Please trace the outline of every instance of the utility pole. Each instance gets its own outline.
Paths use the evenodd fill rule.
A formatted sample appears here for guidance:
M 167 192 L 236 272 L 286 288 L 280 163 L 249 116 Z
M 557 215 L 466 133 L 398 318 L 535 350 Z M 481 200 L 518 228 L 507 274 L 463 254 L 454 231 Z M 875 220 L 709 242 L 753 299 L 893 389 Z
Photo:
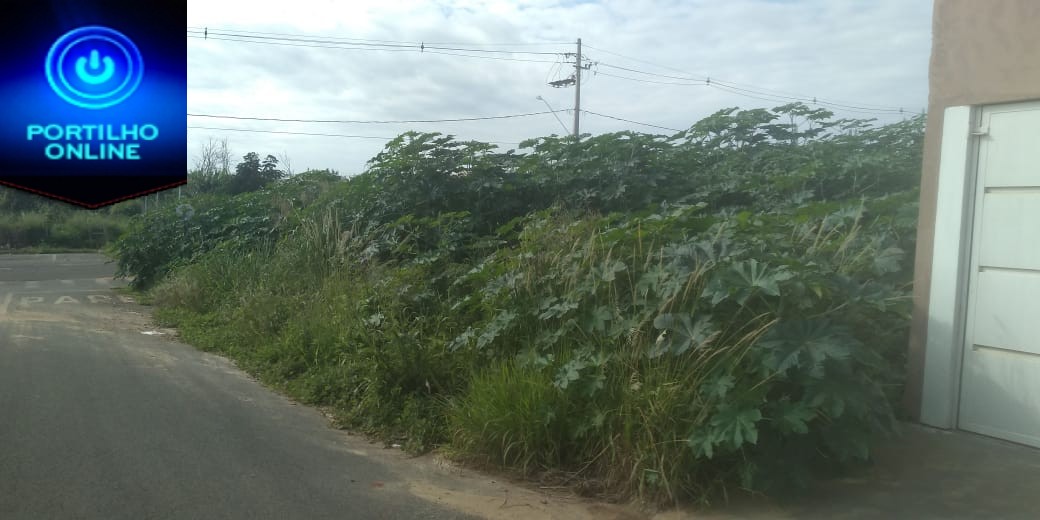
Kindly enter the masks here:
M 563 79 L 552 81 L 548 83 L 551 87 L 559 88 L 571 85 L 575 85 L 575 99 L 574 108 L 573 135 L 576 139 L 580 134 L 580 115 L 581 109 L 580 105 L 581 97 L 581 73 L 582 69 L 589 69 L 593 64 L 583 65 L 582 60 L 582 56 L 581 37 L 576 40 L 577 52 L 575 53 L 574 74 L 570 77 Z M 572 53 L 565 53 L 565 56 L 570 56 Z
M 580 107 L 581 81 L 582 58 L 581 43 L 581 38 L 577 38 L 577 50 L 575 62 L 575 84 L 576 88 L 575 93 L 574 119 L 573 128 L 573 134 L 576 139 L 579 135 Z

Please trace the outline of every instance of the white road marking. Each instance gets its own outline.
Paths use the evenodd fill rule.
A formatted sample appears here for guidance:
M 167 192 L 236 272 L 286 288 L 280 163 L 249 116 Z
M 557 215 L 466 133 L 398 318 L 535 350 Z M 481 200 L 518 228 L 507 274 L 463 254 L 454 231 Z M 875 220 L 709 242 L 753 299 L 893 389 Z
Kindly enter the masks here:
M 99 289 L 65 289 L 61 292 L 65 294 L 82 293 L 92 293 L 96 294 L 99 293 Z M 32 294 L 47 295 L 54 294 L 54 291 L 50 290 L 22 291 L 21 290 L 16 292 L 18 294 L 25 295 Z
M 62 279 L 64 280 L 60 280 L 61 284 L 66 285 L 74 285 L 76 281 L 68 279 Z
M 2 302 L 0 302 L 0 315 L 4 315 L 7 314 L 8 308 L 13 298 L 13 293 L 7 293 L 4 298 Z
M 25 283 L 25 287 L 28 288 L 39 288 L 40 286 L 40 282 L 38 281 L 26 281 Z
M 64 295 L 52 295 L 48 293 L 40 293 L 38 292 L 34 294 L 44 294 L 44 296 L 25 296 L 23 292 L 20 301 L 19 306 L 29 306 L 35 304 L 51 304 L 55 305 L 68 304 L 80 304 L 84 302 L 68 293 Z M 81 295 L 80 298 L 85 297 L 89 303 L 94 304 L 113 303 L 113 297 L 108 295 L 95 293 L 91 294 Z M 0 305 L 0 314 L 6 313 L 6 305 L 11 303 L 14 293 L 9 293 Z M 119 296 L 117 297 L 125 303 L 133 303 L 133 299 L 125 296 Z M 87 291 L 75 291 L 81 293 Z
M 112 280 L 112 278 L 95 278 L 95 283 L 99 285 L 106 285 L 106 286 L 110 284 Z

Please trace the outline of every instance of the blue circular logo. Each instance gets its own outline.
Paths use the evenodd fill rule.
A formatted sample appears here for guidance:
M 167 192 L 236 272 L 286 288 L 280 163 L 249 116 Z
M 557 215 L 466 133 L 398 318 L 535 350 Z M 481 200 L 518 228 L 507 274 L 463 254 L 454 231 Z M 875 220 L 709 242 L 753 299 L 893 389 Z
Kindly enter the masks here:
M 52 45 L 47 55 L 45 65 L 46 76 L 51 87 L 61 98 L 73 105 L 88 109 L 102 109 L 118 104 L 130 96 L 137 88 L 143 76 L 143 59 L 135 44 L 123 34 L 110 28 L 98 26 L 85 26 L 65 33 Z

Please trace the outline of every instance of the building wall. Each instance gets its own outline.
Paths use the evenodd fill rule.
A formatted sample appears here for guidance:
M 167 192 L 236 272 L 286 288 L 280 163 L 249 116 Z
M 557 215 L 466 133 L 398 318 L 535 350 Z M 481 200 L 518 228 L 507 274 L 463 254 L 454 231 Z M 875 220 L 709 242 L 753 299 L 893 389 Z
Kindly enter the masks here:
M 922 172 L 921 193 L 914 280 L 914 305 L 909 348 L 909 369 L 905 403 L 908 411 L 915 418 L 919 417 L 922 387 L 934 233 L 939 154 L 944 109 L 951 106 L 974 105 L 1040 99 L 1040 0 L 935 0 L 933 12 L 933 42 L 929 73 L 930 91 Z

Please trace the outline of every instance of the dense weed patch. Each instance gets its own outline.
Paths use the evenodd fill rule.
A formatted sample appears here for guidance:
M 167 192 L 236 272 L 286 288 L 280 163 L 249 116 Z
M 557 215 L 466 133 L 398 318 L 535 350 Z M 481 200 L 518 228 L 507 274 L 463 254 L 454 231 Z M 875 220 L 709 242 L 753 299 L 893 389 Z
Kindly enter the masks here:
M 344 181 L 307 173 L 247 194 L 193 199 L 189 219 L 171 209 L 137 219 L 116 246 L 122 274 L 136 275 L 136 285 L 151 290 L 162 320 L 180 326 L 186 339 L 200 346 L 227 354 L 267 381 L 308 403 L 332 407 L 341 423 L 420 452 L 439 446 L 460 459 L 512 469 L 531 476 L 553 472 L 591 492 L 658 501 L 704 500 L 741 489 L 778 493 L 805 488 L 814 479 L 868 459 L 871 440 L 894 429 L 893 405 L 902 389 L 922 130 L 921 118 L 877 128 L 795 104 L 768 110 L 724 110 L 671 137 L 626 132 L 585 138 L 543 138 L 525 142 L 524 154 L 435 134 L 405 133 L 372 160 L 366 172 Z

